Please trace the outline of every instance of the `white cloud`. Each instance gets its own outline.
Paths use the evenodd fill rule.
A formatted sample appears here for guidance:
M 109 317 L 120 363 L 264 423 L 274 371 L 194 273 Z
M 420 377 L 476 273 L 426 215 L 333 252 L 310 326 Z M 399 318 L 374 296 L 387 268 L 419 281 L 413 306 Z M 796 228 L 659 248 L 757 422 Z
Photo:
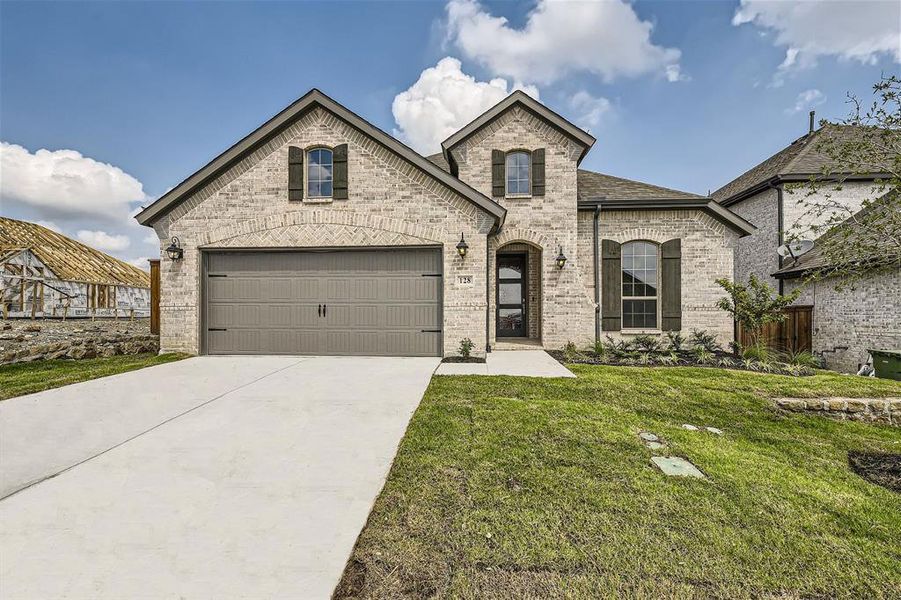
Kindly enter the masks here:
M 104 231 L 80 230 L 77 233 L 77 238 L 82 242 L 96 249 L 103 251 L 120 251 L 124 250 L 130 246 L 130 239 L 125 235 L 110 234 Z
M 819 89 L 810 89 L 799 93 L 796 99 L 794 107 L 785 110 L 788 113 L 795 113 L 821 105 L 826 102 L 826 97 Z
M 139 257 L 137 258 L 131 259 L 127 261 L 130 264 L 143 270 L 147 271 L 151 270 L 149 268 L 148 257 Z
M 155 231 L 151 229 L 146 235 L 143 239 L 143 243 L 150 244 L 157 246 L 159 245 L 160 241 Z
M 742 0 L 731 22 L 736 26 L 751 23 L 758 27 L 775 33 L 774 44 L 786 47 L 786 54 L 774 80 L 776 86 L 781 85 L 783 75 L 794 70 L 814 66 L 820 56 L 834 56 L 844 60 L 853 60 L 865 64 L 875 64 L 880 57 L 887 56 L 897 62 L 901 62 L 901 3 L 894 1 L 858 1 L 842 0 L 818 2 L 796 2 L 764 0 Z
M 54 222 L 50 221 L 38 220 L 36 224 L 44 227 L 60 234 L 62 231 L 61 227 Z
M 0 142 L 0 197 L 5 201 L 16 202 L 40 211 L 42 215 L 53 218 L 81 216 L 104 219 L 108 221 L 121 219 L 129 213 L 129 203 L 146 200 L 141 182 L 117 167 L 91 159 L 74 150 L 51 150 L 41 149 L 33 153 L 18 145 Z
M 441 142 L 489 108 L 505 98 L 513 90 L 520 89 L 538 100 L 539 92 L 534 86 L 515 85 L 508 90 L 508 82 L 500 77 L 487 82 L 480 82 L 463 72 L 460 60 L 448 56 L 439 61 L 436 66 L 425 69 L 415 83 L 408 89 L 395 97 L 392 106 L 392 111 L 398 127 L 394 133 L 419 152 L 426 154 L 439 151 Z
M 475 60 L 493 72 L 519 81 L 549 84 L 573 72 L 590 72 L 609 82 L 617 77 L 658 73 L 671 81 L 683 79 L 678 64 L 681 54 L 678 49 L 666 48 L 653 44 L 650 39 L 653 26 L 650 22 L 640 20 L 630 3 L 620 0 L 597 0 L 577 2 L 558 0 L 539 0 L 522 29 L 512 29 L 506 18 L 493 16 L 475 0 L 450 0 L 447 5 L 448 25 L 448 39 L 460 49 L 466 57 Z
M 581 90 L 572 96 L 569 101 L 570 108 L 576 113 L 575 122 L 584 129 L 588 130 L 599 125 L 603 116 L 611 109 L 611 102 L 607 98 L 593 96 L 585 90 Z

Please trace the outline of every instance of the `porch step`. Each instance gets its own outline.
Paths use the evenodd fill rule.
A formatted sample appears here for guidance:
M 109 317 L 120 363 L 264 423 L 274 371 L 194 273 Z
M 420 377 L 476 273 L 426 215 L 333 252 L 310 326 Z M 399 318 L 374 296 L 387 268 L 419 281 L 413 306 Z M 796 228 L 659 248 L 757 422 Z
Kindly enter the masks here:
M 491 350 L 502 351 L 526 351 L 530 350 L 543 349 L 543 346 L 540 340 L 536 339 L 518 339 L 514 340 L 496 341 Z

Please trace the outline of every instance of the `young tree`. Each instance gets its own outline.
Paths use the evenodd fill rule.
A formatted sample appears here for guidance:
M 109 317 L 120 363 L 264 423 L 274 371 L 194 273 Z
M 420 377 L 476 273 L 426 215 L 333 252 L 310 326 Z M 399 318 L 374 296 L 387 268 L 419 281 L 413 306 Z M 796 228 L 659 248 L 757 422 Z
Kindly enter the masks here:
M 837 287 L 853 283 L 867 273 L 901 268 L 901 141 L 901 80 L 893 75 L 881 79 L 873 88 L 875 98 L 869 106 L 852 94 L 847 95 L 851 110 L 847 118 L 834 124 L 824 120 L 819 121 L 822 128 L 834 128 L 825 135 L 818 136 L 814 149 L 827 157 L 827 166 L 804 182 L 786 187 L 789 192 L 803 194 L 802 204 L 806 210 L 802 219 L 813 224 L 805 234 L 817 238 L 817 251 L 826 267 L 810 273 L 807 280 L 834 276 Z M 851 176 L 879 175 L 859 210 L 838 199 L 843 185 Z M 799 238 L 800 232 L 789 231 L 785 241 L 791 242 Z
M 716 283 L 726 291 L 728 296 L 718 300 L 717 307 L 731 314 L 734 318 L 749 335 L 752 341 L 752 345 L 758 345 L 760 341 L 760 335 L 766 324 L 782 322 L 786 317 L 782 311 L 799 297 L 802 290 L 798 288 L 787 295 L 778 295 L 774 289 L 765 282 L 758 279 L 755 275 L 751 274 L 747 285 L 731 281 L 725 278 L 717 279 Z

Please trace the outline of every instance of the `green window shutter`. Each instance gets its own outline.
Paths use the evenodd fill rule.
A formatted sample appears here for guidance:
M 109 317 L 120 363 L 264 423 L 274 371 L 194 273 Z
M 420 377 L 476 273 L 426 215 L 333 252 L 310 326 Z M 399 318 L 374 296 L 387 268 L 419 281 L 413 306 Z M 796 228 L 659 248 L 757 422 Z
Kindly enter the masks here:
M 288 150 L 288 198 L 292 201 L 303 200 L 304 192 L 304 149 L 291 146 Z
M 348 144 L 342 144 L 333 148 L 333 199 L 348 199 Z
M 661 305 L 662 323 L 662 329 L 666 331 L 681 331 L 681 239 L 673 239 L 662 244 L 661 290 L 662 300 Z
M 622 322 L 621 311 L 622 297 L 621 244 L 614 241 L 605 239 L 602 243 L 601 311 L 602 315 L 602 331 L 620 331 Z
M 506 185 L 505 182 L 505 153 L 500 150 L 492 150 L 492 197 L 504 197 Z
M 533 151 L 531 155 L 532 187 L 531 192 L 533 196 L 545 196 L 545 149 L 541 148 Z

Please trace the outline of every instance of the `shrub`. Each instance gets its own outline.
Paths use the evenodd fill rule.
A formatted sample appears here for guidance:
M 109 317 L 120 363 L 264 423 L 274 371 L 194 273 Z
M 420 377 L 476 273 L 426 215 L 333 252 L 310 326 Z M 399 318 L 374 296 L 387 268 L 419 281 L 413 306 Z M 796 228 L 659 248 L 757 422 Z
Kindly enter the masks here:
M 696 350 L 701 348 L 710 353 L 721 351 L 721 347 L 717 340 L 716 335 L 703 330 L 694 329 L 690 335 L 689 342 Z
M 564 357 L 568 360 L 573 360 L 579 357 L 579 353 L 576 346 L 574 342 L 568 341 L 563 349 Z
M 641 352 L 650 353 L 659 352 L 661 349 L 661 342 L 657 337 L 649 335 L 637 335 L 632 341 L 632 346 Z
M 685 344 L 685 339 L 681 332 L 669 331 L 666 333 L 670 349 L 676 352 L 682 351 Z
M 776 354 L 768 347 L 759 341 L 742 349 L 741 354 L 742 358 L 765 363 L 773 362 L 776 358 Z
M 605 343 L 601 340 L 595 340 L 592 346 L 591 351 L 595 354 L 600 358 L 606 357 L 607 352 L 607 348 Z
M 788 295 L 777 294 L 766 282 L 759 280 L 753 273 L 749 278 L 747 285 L 731 281 L 726 278 L 717 279 L 716 283 L 726 291 L 728 295 L 718 300 L 717 307 L 729 313 L 750 336 L 752 341 L 756 344 L 764 327 L 769 323 L 777 323 L 786 319 L 783 309 L 790 305 L 800 296 L 802 289 L 798 288 Z
M 617 358 L 634 357 L 634 353 L 631 342 L 624 340 L 615 340 L 608 334 L 606 337 L 605 347 L 607 352 L 608 352 L 613 356 Z
M 787 362 L 792 365 L 801 367 L 805 367 L 809 369 L 816 369 L 821 367 L 820 359 L 808 351 L 788 351 L 785 357 Z
M 461 356 L 465 358 L 469 358 L 474 347 L 474 344 L 470 338 L 465 338 L 461 340 L 459 347 L 459 352 Z
M 696 346 L 693 351 L 695 358 L 699 364 L 706 364 L 714 360 L 715 354 L 703 346 Z

